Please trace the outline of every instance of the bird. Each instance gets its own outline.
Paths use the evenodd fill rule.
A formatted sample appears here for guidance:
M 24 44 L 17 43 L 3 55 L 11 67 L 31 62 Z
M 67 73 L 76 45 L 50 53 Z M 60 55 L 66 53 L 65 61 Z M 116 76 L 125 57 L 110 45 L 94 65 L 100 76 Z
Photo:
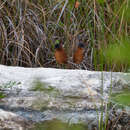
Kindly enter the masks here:
M 54 53 L 56 61 L 58 64 L 66 64 L 67 62 L 67 55 L 63 48 L 61 44 L 57 43 L 55 46 L 55 52 Z
M 79 43 L 77 49 L 74 53 L 73 58 L 73 62 L 77 64 L 80 64 L 83 60 L 85 47 L 83 43 Z

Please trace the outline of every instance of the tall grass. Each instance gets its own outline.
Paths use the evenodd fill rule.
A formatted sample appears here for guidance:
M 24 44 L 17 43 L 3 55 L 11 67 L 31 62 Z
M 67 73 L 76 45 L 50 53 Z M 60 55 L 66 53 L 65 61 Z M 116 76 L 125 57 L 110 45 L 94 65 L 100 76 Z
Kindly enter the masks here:
M 76 0 L 7 0 L 4 1 L 0 0 L 0 63 L 2 64 L 19 66 L 32 67 L 42 66 L 45 67 L 56 67 L 56 63 L 53 55 L 55 42 L 57 41 L 64 44 L 65 49 L 68 55 L 70 63 L 72 62 L 71 58 L 76 46 L 79 41 L 84 43 L 86 47 L 85 57 L 83 63 L 79 67 L 82 69 L 97 70 L 101 70 L 103 66 L 103 70 L 108 70 L 113 69 L 113 71 L 126 71 L 129 67 L 127 63 L 119 65 L 119 63 L 114 62 L 113 64 L 109 64 L 104 53 L 104 49 L 109 48 L 109 44 L 114 44 L 113 41 L 118 41 L 118 44 L 125 44 L 119 40 L 123 37 L 128 37 L 130 32 L 129 31 L 130 16 L 129 14 L 130 4 L 129 0 L 115 0 L 111 1 L 103 0 L 79 0 L 79 4 L 78 8 L 75 8 L 75 4 Z M 76 67 L 71 65 L 71 69 Z

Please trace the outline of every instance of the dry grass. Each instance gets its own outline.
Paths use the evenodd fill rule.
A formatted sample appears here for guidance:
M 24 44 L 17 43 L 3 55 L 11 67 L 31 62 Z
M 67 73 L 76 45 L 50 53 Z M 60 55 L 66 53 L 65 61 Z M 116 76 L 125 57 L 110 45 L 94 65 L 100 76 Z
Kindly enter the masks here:
M 106 2 L 103 0 L 89 0 L 85 1 L 85 0 L 80 1 L 79 7 L 75 9 L 75 0 L 69 1 L 71 0 L 6 0 L 4 1 L 0 0 L 0 64 L 10 65 L 15 66 L 36 67 L 40 66 L 45 67 L 57 67 L 54 57 L 54 46 L 56 42 L 60 42 L 64 44 L 65 49 L 68 54 L 69 60 L 70 68 L 74 68 L 94 70 L 108 70 L 113 69 L 113 71 L 126 71 L 130 66 L 122 64 L 117 70 L 115 69 L 118 65 L 115 63 L 109 65 L 105 59 L 104 55 L 101 50 L 108 47 L 112 40 L 117 40 L 120 44 L 120 38 L 123 36 L 128 37 L 130 32 L 129 33 L 129 28 L 130 18 L 128 13 L 129 9 L 130 2 L 127 0 L 116 0 L 112 1 L 108 0 Z M 76 46 L 79 41 L 85 43 L 86 49 L 84 60 L 82 64 L 78 66 L 73 64 L 71 58 L 73 55 L 74 50 Z

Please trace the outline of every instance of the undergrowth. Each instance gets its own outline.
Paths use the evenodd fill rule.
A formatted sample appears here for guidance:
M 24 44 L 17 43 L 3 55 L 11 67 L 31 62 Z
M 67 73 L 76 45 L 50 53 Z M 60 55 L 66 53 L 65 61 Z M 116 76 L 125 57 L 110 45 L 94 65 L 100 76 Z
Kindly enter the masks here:
M 57 67 L 56 62 L 54 58 L 54 46 L 56 42 L 63 43 L 66 51 L 68 55 L 69 59 L 70 68 L 73 69 L 77 68 L 81 69 L 98 70 L 127 71 L 130 67 L 127 57 L 123 63 L 118 60 L 118 62 L 109 60 L 109 57 L 104 50 L 109 49 L 111 44 L 116 44 L 121 46 L 125 46 L 122 38 L 127 38 L 129 44 L 129 40 L 130 14 L 130 4 L 129 0 L 79 0 L 79 4 L 75 5 L 77 1 L 75 0 L 4 0 L 0 0 L 0 64 L 15 66 L 34 67 Z M 75 49 L 78 42 L 83 42 L 85 45 L 85 53 L 84 60 L 82 64 L 78 66 L 74 66 L 72 62 L 72 57 Z M 114 50 L 111 55 L 116 55 L 116 52 L 113 54 Z

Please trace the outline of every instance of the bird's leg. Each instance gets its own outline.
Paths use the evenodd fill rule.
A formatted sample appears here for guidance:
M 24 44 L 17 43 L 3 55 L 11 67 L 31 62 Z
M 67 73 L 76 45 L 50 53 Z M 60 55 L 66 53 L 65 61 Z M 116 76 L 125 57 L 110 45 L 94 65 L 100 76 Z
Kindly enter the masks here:
M 56 68 L 60 68 L 61 67 L 57 62 L 56 64 Z
M 65 69 L 65 64 L 61 64 L 61 68 Z

